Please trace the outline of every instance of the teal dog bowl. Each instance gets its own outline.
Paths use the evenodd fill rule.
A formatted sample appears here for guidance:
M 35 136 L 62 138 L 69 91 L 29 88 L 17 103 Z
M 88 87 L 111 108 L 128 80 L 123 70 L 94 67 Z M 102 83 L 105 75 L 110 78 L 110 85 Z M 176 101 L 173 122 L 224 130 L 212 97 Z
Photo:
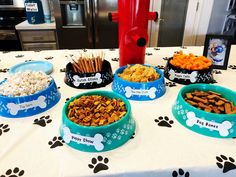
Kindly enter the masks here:
M 66 143 L 71 147 L 81 151 L 90 152 L 101 152 L 111 150 L 121 146 L 129 140 L 133 134 L 135 130 L 135 122 L 132 117 L 131 108 L 130 104 L 127 99 L 120 95 L 113 92 L 103 91 L 93 91 L 80 94 L 71 99 L 64 105 L 62 115 L 62 124 L 60 128 L 60 133 Z M 121 119 L 111 124 L 103 126 L 85 126 L 79 125 L 73 122 L 67 117 L 68 109 L 68 105 L 76 98 L 83 96 L 84 95 L 99 95 L 111 98 L 119 99 L 120 98 L 125 104 L 127 112 Z
M 236 92 L 223 87 L 214 85 L 206 84 L 193 84 L 184 87 L 181 89 L 174 104 L 172 108 L 172 112 L 175 117 L 182 125 L 191 130 L 198 133 L 208 136 L 219 138 L 229 138 L 236 137 L 236 114 L 222 114 L 210 113 L 203 110 L 200 110 L 191 105 L 184 100 L 185 93 L 191 92 L 195 90 L 206 91 L 211 91 L 219 93 L 228 100 L 232 101 L 235 106 L 236 104 Z

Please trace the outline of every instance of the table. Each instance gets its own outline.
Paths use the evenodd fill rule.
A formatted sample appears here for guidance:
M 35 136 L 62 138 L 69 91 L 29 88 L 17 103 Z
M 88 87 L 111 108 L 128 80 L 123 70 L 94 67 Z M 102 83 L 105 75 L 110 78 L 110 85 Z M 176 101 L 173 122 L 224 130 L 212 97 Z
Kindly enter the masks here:
M 0 177 L 10 177 L 11 175 L 27 177 L 65 177 L 88 176 L 130 176 L 137 177 L 144 176 L 175 177 L 179 176 L 204 177 L 231 177 L 236 176 L 236 139 L 217 139 L 201 135 L 187 129 L 180 124 L 172 115 L 171 108 L 176 98 L 179 91 L 183 85 L 173 83 L 166 79 L 166 94 L 160 98 L 153 101 L 137 102 L 139 101 L 130 101 L 134 118 L 137 125 L 135 133 L 131 139 L 124 145 L 114 150 L 100 153 L 88 153 L 75 150 L 65 144 L 59 134 L 59 128 L 61 124 L 61 118 L 62 108 L 68 98 L 88 90 L 71 88 L 64 83 L 64 69 L 67 62 L 66 55 L 75 54 L 79 52 L 97 52 L 100 50 L 93 50 L 86 49 L 82 50 L 66 50 L 10 52 L 0 52 L 0 77 L 2 81 L 7 75 L 7 69 L 20 62 L 26 62 L 30 60 L 46 60 L 52 63 L 54 67 L 54 71 L 51 75 L 55 80 L 61 94 L 61 99 L 58 104 L 46 112 L 33 116 L 25 118 L 12 119 L 0 117 Z M 147 48 L 146 53 L 146 63 L 163 69 L 166 62 L 166 57 L 172 56 L 175 51 L 183 50 L 184 54 L 191 52 L 197 55 L 202 55 L 203 51 L 203 47 L 168 47 L 164 48 Z M 230 56 L 228 70 L 214 70 L 214 74 L 215 84 L 223 86 L 236 91 L 236 46 L 232 46 Z M 106 58 L 112 65 L 113 72 L 119 67 L 118 58 L 119 58 L 118 49 L 105 49 Z M 111 90 L 111 84 L 103 88 L 99 88 L 99 90 Z M 165 121 L 161 123 L 161 118 Z

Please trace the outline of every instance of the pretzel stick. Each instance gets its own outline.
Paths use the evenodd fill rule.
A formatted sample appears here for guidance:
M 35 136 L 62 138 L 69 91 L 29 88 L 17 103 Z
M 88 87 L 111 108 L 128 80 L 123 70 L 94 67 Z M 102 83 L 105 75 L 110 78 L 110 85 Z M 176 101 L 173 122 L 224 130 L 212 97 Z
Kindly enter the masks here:
M 93 72 L 96 72 L 95 65 L 94 67 L 95 62 L 93 57 L 91 61 L 92 65 L 92 68 Z
M 75 72 L 79 72 L 80 68 L 77 63 L 74 59 L 71 60 L 73 61 L 72 65 L 75 71 Z
M 102 60 L 99 55 L 98 59 L 99 63 L 99 71 L 101 71 L 102 67 Z
M 96 72 L 100 71 L 99 70 L 99 65 L 98 58 L 96 58 L 95 61 Z
M 89 61 L 90 71 L 91 72 L 93 72 L 92 62 L 91 58 Z
M 81 68 L 83 73 L 86 72 L 82 59 L 82 57 L 80 57 L 79 62 Z
M 89 59 L 86 59 L 86 64 L 88 69 L 87 72 L 90 73 L 91 72 L 90 63 Z
M 79 60 L 76 61 L 76 62 L 78 70 L 80 71 L 78 72 L 84 72 L 82 71 L 83 69 L 82 68 Z
M 67 55 L 66 57 L 69 63 L 71 63 L 74 71 L 77 72 L 77 68 L 74 66 L 73 61 L 70 57 L 69 59 Z
M 89 72 L 89 68 L 87 63 L 87 59 L 84 59 L 85 69 L 86 67 L 86 72 Z

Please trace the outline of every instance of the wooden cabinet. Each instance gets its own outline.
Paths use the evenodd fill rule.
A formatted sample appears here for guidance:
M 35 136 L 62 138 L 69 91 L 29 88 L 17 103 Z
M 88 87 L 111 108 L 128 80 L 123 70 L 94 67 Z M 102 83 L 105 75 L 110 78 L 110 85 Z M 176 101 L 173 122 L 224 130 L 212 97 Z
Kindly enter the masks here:
M 58 49 L 57 38 L 56 31 L 54 30 L 18 30 L 18 32 L 23 50 L 53 50 Z

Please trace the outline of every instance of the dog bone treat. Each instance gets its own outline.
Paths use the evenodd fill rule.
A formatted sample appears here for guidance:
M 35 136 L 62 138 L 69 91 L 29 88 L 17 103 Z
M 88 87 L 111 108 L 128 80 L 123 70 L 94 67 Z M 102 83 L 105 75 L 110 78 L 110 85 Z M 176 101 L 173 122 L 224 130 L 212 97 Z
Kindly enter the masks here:
M 222 97 L 222 95 L 218 93 L 211 91 L 207 91 L 207 92 L 195 90 L 196 91 L 190 92 L 185 94 L 185 101 L 197 108 L 205 111 L 219 114 L 235 114 L 236 112 L 236 106 L 234 106 L 233 102 L 230 101 Z
M 203 56 L 196 56 L 190 53 L 189 55 L 183 54 L 183 52 L 181 51 L 178 53 L 173 55 L 173 59 L 170 60 L 170 63 L 175 66 L 183 69 L 192 70 L 198 70 L 209 69 L 210 66 L 212 66 L 212 61 L 209 59 Z
M 153 67 L 144 66 L 139 64 L 134 64 L 136 65 L 128 65 L 128 67 L 124 69 L 124 71 L 122 73 L 118 74 L 119 77 L 125 80 L 133 82 L 147 82 L 156 80 L 160 78 L 160 76 Z
M 97 95 L 92 95 L 88 96 L 82 96 L 79 98 L 74 100 L 69 104 L 68 109 L 68 117 L 69 119 L 77 124 L 85 126 L 101 126 L 110 124 L 117 121 L 123 117 L 126 113 L 127 112 L 126 110 L 125 103 L 119 99 L 111 98 L 106 97 Z
M 0 86 L 0 95 L 6 96 L 10 96 L 14 97 L 19 96 L 24 96 L 31 95 L 40 91 L 43 90 L 48 87 L 51 81 L 52 80 L 50 76 L 46 75 L 44 72 L 32 71 L 25 71 L 23 72 L 18 72 L 14 74 L 9 75 L 5 82 L 3 82 Z

